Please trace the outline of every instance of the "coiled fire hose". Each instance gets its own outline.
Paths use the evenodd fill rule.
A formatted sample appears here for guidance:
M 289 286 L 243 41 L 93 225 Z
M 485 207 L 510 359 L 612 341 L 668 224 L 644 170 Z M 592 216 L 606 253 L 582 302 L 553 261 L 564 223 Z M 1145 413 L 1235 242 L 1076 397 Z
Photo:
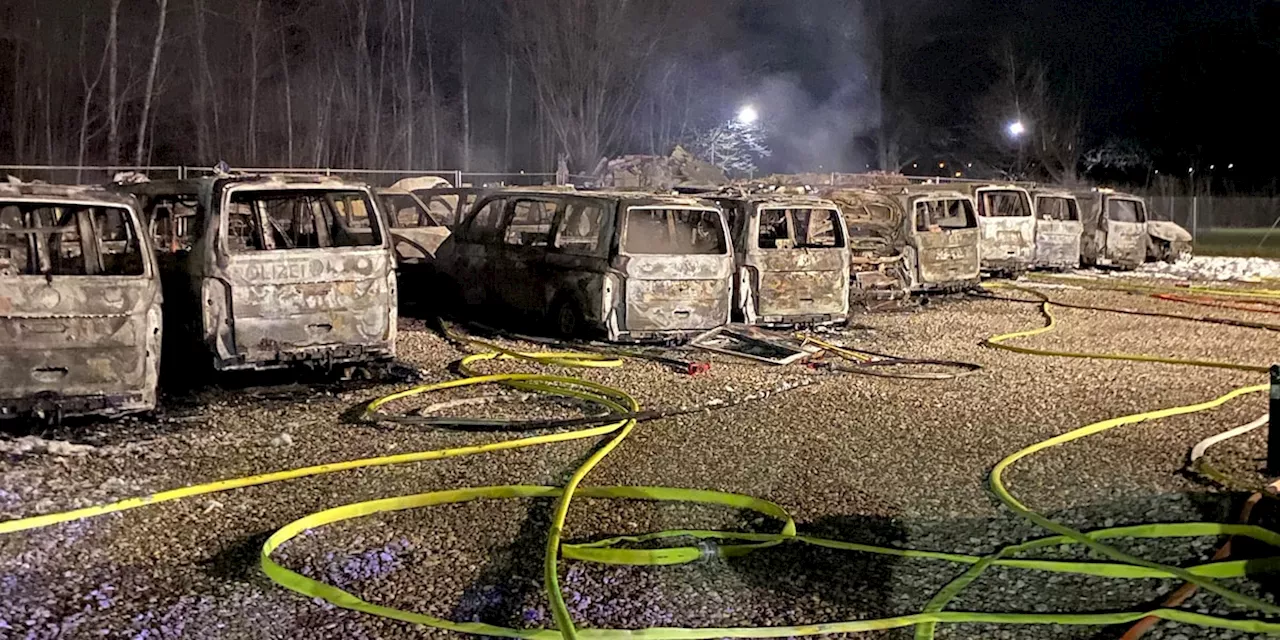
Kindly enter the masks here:
M 564 486 L 507 485 L 454 489 L 354 503 L 318 512 L 283 526 L 263 544 L 259 563 L 270 578 L 288 589 L 349 609 L 458 632 L 536 640 L 584 638 L 590 640 L 689 640 L 725 637 L 773 637 L 855 632 L 916 626 L 918 639 L 932 638 L 936 623 L 978 623 L 1100 625 L 1132 623 L 1149 616 L 1189 624 L 1256 633 L 1280 633 L 1280 623 L 1258 618 L 1228 618 L 1169 608 L 1127 612 L 1081 613 L 1008 613 L 945 611 L 947 604 L 990 566 L 1128 579 L 1181 579 L 1254 611 L 1269 614 L 1280 613 L 1279 607 L 1224 588 L 1215 581 L 1246 576 L 1245 561 L 1221 561 L 1179 568 L 1146 561 L 1104 544 L 1107 539 L 1237 535 L 1280 548 L 1280 534 L 1254 525 L 1197 522 L 1113 527 L 1083 533 L 1048 519 L 1019 502 L 1003 484 L 1003 473 L 1018 460 L 1049 448 L 1118 427 L 1215 408 L 1239 396 L 1265 390 L 1266 384 L 1242 388 L 1205 402 L 1124 416 L 1097 422 L 1019 450 L 998 462 L 990 477 L 990 487 L 1006 507 L 1057 535 L 1008 546 L 986 557 L 868 545 L 796 534 L 795 522 L 780 505 L 746 495 L 697 489 L 637 486 L 581 486 L 584 476 L 625 439 L 636 423 L 632 418 L 577 431 L 557 432 L 462 447 L 331 463 L 191 486 L 94 507 L 0 522 L 0 534 L 34 529 L 59 523 L 193 496 L 352 469 L 432 460 L 609 435 L 608 441 L 581 465 Z M 714 541 L 718 555 L 740 555 L 778 544 L 808 544 L 859 553 L 875 553 L 968 565 L 968 569 L 935 595 L 922 612 L 884 618 L 772 627 L 607 629 L 576 629 L 560 590 L 557 571 L 558 557 L 607 564 L 662 565 L 695 562 L 707 553 L 705 545 L 636 549 L 621 545 L 675 539 Z M 373 514 L 476 500 L 549 497 L 557 501 L 544 552 L 544 581 L 557 629 L 517 629 L 477 622 L 458 622 L 368 602 L 355 595 L 281 566 L 272 559 L 272 552 L 304 531 Z M 782 523 L 777 534 L 713 530 L 670 530 L 574 544 L 560 542 L 568 507 L 572 497 L 692 502 L 754 511 Z M 620 390 L 574 377 L 529 373 L 483 374 L 472 367 L 477 363 L 500 358 L 571 367 L 619 366 L 619 361 L 592 353 L 515 353 L 479 342 L 490 351 L 465 357 L 460 367 L 465 378 L 419 386 L 370 402 L 369 411 L 401 398 L 453 388 L 498 384 L 540 394 L 576 398 L 620 415 L 639 411 L 637 400 Z M 1119 359 L 1258 371 L 1263 367 L 1140 355 L 1057 352 L 1010 345 L 1005 342 L 1046 332 L 1056 325 L 1046 299 L 1041 309 L 1047 321 L 1045 327 L 991 337 L 989 346 L 1032 354 Z M 1064 544 L 1082 544 L 1111 559 L 1106 563 L 1013 558 L 1017 553 Z M 1280 557 L 1248 562 L 1275 565 Z

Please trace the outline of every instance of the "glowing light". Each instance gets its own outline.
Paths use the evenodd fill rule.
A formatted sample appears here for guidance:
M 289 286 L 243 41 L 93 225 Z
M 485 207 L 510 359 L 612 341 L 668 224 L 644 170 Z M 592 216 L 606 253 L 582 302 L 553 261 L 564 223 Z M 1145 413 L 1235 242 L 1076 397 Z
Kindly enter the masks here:
M 749 125 L 756 123 L 759 117 L 759 114 L 755 107 L 751 105 L 746 105 L 741 107 L 737 114 L 737 121 L 742 124 Z
M 1215 165 L 1213 164 L 1212 163 L 1209 167 L 1210 171 L 1211 170 L 1215 169 Z
M 1024 134 L 1026 130 L 1025 125 L 1019 120 L 1011 122 L 1007 127 L 1007 130 L 1010 136 L 1014 137 L 1018 137 Z
M 958 171 L 956 171 L 954 175 L 958 178 L 962 176 L 962 172 Z
M 912 166 L 913 168 L 917 168 L 918 166 L 918 164 L 917 163 L 913 163 Z
M 1190 174 L 1194 172 L 1194 168 L 1193 167 L 1189 167 L 1187 171 Z
M 967 163 L 967 168 L 971 168 L 973 167 L 973 163 L 972 162 L 968 162 L 970 163 Z
M 1234 163 L 1230 163 L 1227 165 L 1227 169 L 1233 169 L 1234 165 Z

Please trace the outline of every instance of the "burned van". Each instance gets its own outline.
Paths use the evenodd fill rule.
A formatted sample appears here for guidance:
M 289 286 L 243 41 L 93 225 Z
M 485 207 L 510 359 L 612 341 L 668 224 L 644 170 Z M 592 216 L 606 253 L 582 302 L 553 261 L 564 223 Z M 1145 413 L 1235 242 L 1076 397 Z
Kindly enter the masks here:
M 365 186 L 319 176 L 235 175 L 175 181 L 159 181 L 121 187 L 137 195 L 142 201 L 162 268 L 173 347 L 201 362 L 211 362 L 215 370 L 271 369 L 292 365 L 333 366 L 387 359 L 394 355 L 397 316 L 396 279 L 390 236 L 371 191 Z
M 721 207 L 727 216 L 735 259 L 734 314 L 747 324 L 782 326 L 829 324 L 846 320 L 849 309 L 849 253 L 846 228 L 839 209 L 833 202 L 812 196 L 771 193 L 754 194 L 748 193 L 707 195 Z
M 1079 266 L 1083 228 L 1080 218 L 1079 206 L 1075 196 L 1066 190 L 1038 188 L 1030 191 L 1033 198 L 1036 215 L 1035 257 L 1034 266 L 1043 269 L 1071 269 Z
M 1144 263 L 1147 253 L 1147 218 L 1145 202 L 1139 197 L 1102 188 L 1075 193 L 1080 204 L 1083 232 L 1081 247 L 1081 257 L 1083 265 L 1133 269 Z
M 635 340 L 684 334 L 717 327 L 729 321 L 732 294 L 733 256 L 724 217 L 715 204 L 698 198 L 611 191 L 576 192 L 503 189 L 481 198 L 437 252 L 437 268 L 458 312 L 466 315 L 482 307 L 544 323 L 549 330 L 564 336 L 597 335 L 612 340 Z
M 1157 209 L 1152 208 L 1147 210 L 1147 262 L 1163 261 L 1173 263 L 1185 260 L 1191 257 L 1193 246 L 1193 236 L 1189 231 L 1171 220 L 1167 213 L 1160 213 Z
M 98 188 L 0 182 L 0 342 L 0 418 L 28 416 L 54 420 L 75 415 L 117 415 L 151 410 L 155 408 L 162 335 L 162 296 L 157 267 L 134 199 Z
M 828 188 L 820 192 L 839 206 L 846 225 L 850 250 L 850 300 L 870 307 L 876 302 L 903 299 L 908 293 L 907 263 L 904 256 L 905 242 L 902 208 L 895 198 L 868 188 Z
M 940 292 L 965 290 L 977 284 L 980 278 L 979 227 L 973 200 L 962 191 L 940 188 L 936 184 L 877 187 L 877 192 L 894 197 L 903 212 L 904 252 L 907 265 L 908 289 L 913 292 Z
M 982 271 L 1006 274 L 1016 274 L 1027 270 L 1032 266 L 1035 256 L 1035 223 L 1033 203 L 1027 189 L 1014 185 L 997 185 L 978 183 L 947 183 L 939 188 L 956 190 L 969 195 L 975 203 L 980 232 L 979 249 Z

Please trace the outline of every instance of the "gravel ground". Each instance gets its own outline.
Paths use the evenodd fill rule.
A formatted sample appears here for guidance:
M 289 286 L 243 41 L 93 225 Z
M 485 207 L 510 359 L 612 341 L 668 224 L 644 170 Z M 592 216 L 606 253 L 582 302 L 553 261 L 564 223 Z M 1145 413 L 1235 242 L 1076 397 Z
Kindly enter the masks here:
M 1012 451 L 1099 419 L 1208 399 L 1265 378 L 1259 374 L 1152 364 L 1025 356 L 979 346 L 989 335 L 1040 326 L 1034 304 L 947 297 L 915 310 L 857 317 L 856 327 L 824 336 L 843 344 L 910 357 L 971 361 L 986 367 L 978 374 L 948 381 L 897 380 L 750 363 L 716 355 L 709 373 L 688 378 L 651 362 L 630 361 L 622 368 L 565 371 L 629 391 L 647 408 L 686 407 L 798 386 L 764 401 L 644 423 L 587 478 L 590 484 L 647 484 L 728 490 L 775 501 L 796 517 L 802 532 L 853 541 L 978 554 L 1045 534 L 1003 509 L 984 486 L 989 468 Z M 167 503 L 0 538 L 0 638 L 409 638 L 453 635 L 334 608 L 275 587 L 257 568 L 257 550 L 269 533 L 309 512 L 361 500 L 467 486 L 561 483 L 599 443 L 584 440 L 467 457 L 344 472 Z M 0 438 L 0 520 L 63 510 L 179 486 L 312 464 L 502 440 L 505 434 L 452 432 L 405 425 L 370 426 L 350 420 L 364 401 L 403 387 L 402 382 L 276 386 L 254 380 L 167 401 L 165 411 L 153 419 L 71 425 L 25 438 Z M 524 626 L 550 625 L 541 585 L 541 552 L 551 504 L 541 499 L 453 505 L 374 516 L 321 529 L 291 541 L 278 553 L 280 562 L 377 602 L 456 619 Z M 791 544 L 732 559 L 712 559 L 679 567 L 611 567 L 564 561 L 560 575 L 580 627 L 781 625 L 912 613 L 963 567 L 942 563 L 843 552 Z M 1191 444 L 1265 412 L 1264 394 L 1253 394 L 1210 412 L 1133 425 L 1037 454 L 1014 467 L 1005 480 L 1021 501 L 1074 527 L 1089 528 L 1156 521 L 1234 520 L 1242 496 L 1208 486 L 1180 473 Z M 1265 331 L 1059 308 L 1060 329 L 1024 343 L 1049 349 L 1149 353 L 1262 364 L 1273 359 L 1280 339 Z M 993 611 L 1098 611 L 1147 606 L 1178 585 L 1166 580 L 1121 581 L 994 569 L 963 594 L 950 608 Z M 724 508 L 579 499 L 570 510 L 565 538 L 577 541 L 670 528 L 776 529 L 778 524 Z M 386 411 L 518 417 L 582 416 L 584 408 L 539 401 L 532 408 L 496 388 L 464 388 L 391 404 Z M 449 366 L 464 353 L 417 321 L 403 319 L 399 355 L 433 381 L 453 379 Z M 939 628 L 943 638 L 1109 638 L 1117 629 L 958 625 Z M 1154 560 L 1186 564 L 1211 556 L 1217 539 L 1125 541 L 1124 548 Z M 1044 290 L 1062 301 L 1198 314 L 1194 308 L 1122 293 L 1057 288 Z M 1214 448 L 1212 459 L 1257 466 L 1260 433 Z M 1236 638 L 1244 635 L 1161 623 L 1147 635 L 1153 638 Z M 1217 613 L 1239 612 L 1202 593 L 1187 606 Z M 1202 313 L 1274 321 L 1274 315 L 1214 309 Z M 1271 598 L 1266 582 L 1233 581 L 1243 591 Z M 525 362 L 477 364 L 486 371 L 527 371 Z M 1088 557 L 1077 549 L 1049 549 L 1044 557 Z M 910 629 L 866 635 L 909 639 Z M 86 446 L 49 445 L 50 438 Z

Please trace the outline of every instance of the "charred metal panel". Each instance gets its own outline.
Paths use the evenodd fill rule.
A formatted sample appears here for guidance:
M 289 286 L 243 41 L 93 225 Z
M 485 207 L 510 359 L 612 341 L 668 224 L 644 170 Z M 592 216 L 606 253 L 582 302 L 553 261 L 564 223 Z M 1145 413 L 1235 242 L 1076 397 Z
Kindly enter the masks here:
M 1113 221 L 1107 221 L 1107 226 L 1105 246 L 1105 258 L 1098 263 L 1125 268 L 1135 268 L 1145 261 L 1147 250 L 1147 231 L 1144 223 L 1128 223 Z
M 1066 269 L 1078 267 L 1080 263 L 1081 247 L 1082 225 L 1079 221 L 1059 220 L 1041 220 L 1036 221 L 1035 266 L 1053 269 Z
M 978 280 L 980 271 L 977 228 L 934 232 L 919 232 L 915 235 L 917 248 L 918 289 L 950 288 L 969 285 Z
M 645 333 L 715 328 L 728 322 L 732 291 L 731 284 L 732 258 L 728 255 L 714 255 L 656 256 L 627 256 L 623 272 L 627 277 L 624 285 L 626 302 L 624 320 L 625 331 Z
M 145 234 L 136 237 L 143 264 L 139 275 L 74 275 L 26 274 L 18 267 L 16 274 L 0 275 L 0 418 L 29 414 L 54 417 L 90 414 L 113 415 L 150 410 L 155 407 L 161 336 L 161 292 L 153 255 Z M 127 211 L 133 230 L 145 229 L 138 218 L 133 200 L 86 187 L 0 184 L 0 209 L 7 204 L 106 207 Z
M 390 276 L 390 257 L 384 249 L 335 252 L 331 249 L 293 250 L 279 256 L 270 252 L 232 255 L 225 273 L 234 317 L 231 321 L 235 357 L 243 363 L 272 363 L 297 359 L 324 359 L 334 355 L 343 360 L 355 353 L 370 356 L 394 354 L 393 314 L 388 313 L 389 300 L 394 300 L 394 282 Z
M 1030 266 L 1034 260 L 1035 242 L 1034 234 L 1035 224 L 1034 217 L 979 217 L 979 224 L 981 232 L 979 251 L 981 258 L 981 268 L 985 270 L 1008 271 L 1023 270 Z

